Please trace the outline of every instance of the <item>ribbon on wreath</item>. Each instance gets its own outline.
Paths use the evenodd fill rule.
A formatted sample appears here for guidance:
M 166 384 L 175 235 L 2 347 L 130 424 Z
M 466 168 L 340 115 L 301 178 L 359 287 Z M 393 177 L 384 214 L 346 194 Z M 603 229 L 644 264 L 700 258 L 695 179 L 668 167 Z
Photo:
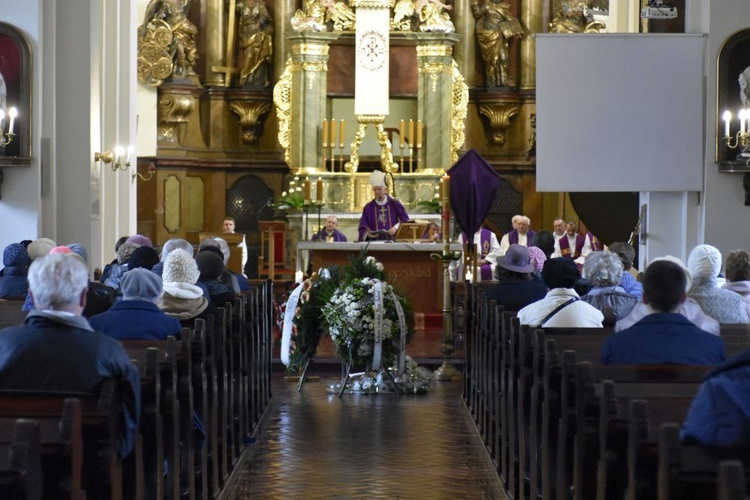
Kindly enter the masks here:
M 407 325 L 404 310 L 396 294 L 391 290 L 391 298 L 393 301 L 398 315 L 400 332 L 399 347 L 399 352 L 397 372 L 398 376 L 403 375 L 405 368 L 406 346 Z
M 380 369 L 382 358 L 383 324 L 384 299 L 383 294 L 382 282 L 376 280 L 373 289 L 374 311 L 374 345 L 373 352 L 372 369 L 376 371 Z
M 280 356 L 282 362 L 285 366 L 289 366 L 290 362 L 290 353 L 291 339 L 293 327 L 293 320 L 294 316 L 303 286 L 301 285 L 293 290 L 287 301 L 284 317 L 281 345 Z

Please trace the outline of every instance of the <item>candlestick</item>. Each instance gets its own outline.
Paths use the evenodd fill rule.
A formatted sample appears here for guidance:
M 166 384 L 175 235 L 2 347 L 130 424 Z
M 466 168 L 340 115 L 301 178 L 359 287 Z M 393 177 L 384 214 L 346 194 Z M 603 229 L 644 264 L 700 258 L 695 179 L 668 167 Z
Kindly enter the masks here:
M 400 148 L 403 149 L 405 144 L 405 136 L 404 138 L 405 132 L 405 122 L 402 118 L 400 121 L 399 130 L 399 140 Z
M 328 146 L 328 121 L 326 118 L 323 122 L 322 131 L 322 143 L 324 149 Z
M 311 183 L 309 179 L 309 178 L 305 180 L 304 185 L 304 199 L 306 204 L 309 204 L 311 197 Z
M 413 149 L 415 144 L 415 125 L 413 119 L 409 119 L 409 139 L 410 149 Z
M 472 270 L 466 270 L 465 275 L 465 277 L 466 281 L 473 282 L 473 275 L 471 271 Z
M 335 147 L 336 139 L 336 120 L 332 119 L 330 123 L 330 143 L 332 148 Z
M 419 120 L 417 121 L 416 140 L 416 146 L 417 148 L 421 148 L 422 142 L 422 135 L 423 131 L 422 122 L 423 121 Z
M 339 143 L 339 148 L 343 149 L 344 147 L 344 119 L 340 119 Z
M 316 199 L 319 204 L 323 204 L 323 182 L 321 178 L 318 178 L 316 184 Z
M 447 242 L 450 238 L 450 176 L 446 174 L 441 178 L 442 213 L 442 222 L 443 240 Z

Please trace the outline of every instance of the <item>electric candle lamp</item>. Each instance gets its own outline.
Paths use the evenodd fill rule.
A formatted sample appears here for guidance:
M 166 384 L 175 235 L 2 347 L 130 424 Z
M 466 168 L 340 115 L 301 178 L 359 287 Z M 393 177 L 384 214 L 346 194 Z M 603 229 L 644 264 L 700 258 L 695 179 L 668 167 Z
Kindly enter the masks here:
M 14 129 L 14 123 L 15 119 L 17 116 L 17 110 L 15 107 L 11 107 L 8 111 L 8 115 L 10 119 L 9 126 L 9 134 L 12 134 Z
M 728 138 L 730 137 L 730 122 L 732 117 L 731 113 L 728 110 L 723 113 L 723 117 L 725 128 L 725 137 Z
M 400 148 L 404 149 L 405 141 L 405 136 L 404 138 L 405 130 L 405 122 L 402 118 L 400 121 L 399 130 Z
M 328 146 L 328 121 L 327 119 L 323 121 L 322 130 L 322 143 L 324 148 Z
M 415 144 L 415 125 L 413 120 L 409 118 L 409 139 L 410 147 L 413 148 Z
M 309 179 L 309 178 L 305 180 L 304 185 L 304 200 L 306 204 L 310 202 L 311 196 L 311 183 Z
M 323 203 L 323 182 L 321 178 L 318 178 L 316 184 L 316 198 L 318 203 L 321 204 Z
M 339 141 L 339 148 L 343 149 L 344 145 L 344 118 L 340 120 Z
M 421 148 L 422 142 L 423 128 L 422 121 L 418 119 L 417 123 L 416 138 L 416 144 L 418 148 Z
M 330 143 L 331 147 L 335 147 L 336 139 L 336 120 L 332 119 L 330 123 Z

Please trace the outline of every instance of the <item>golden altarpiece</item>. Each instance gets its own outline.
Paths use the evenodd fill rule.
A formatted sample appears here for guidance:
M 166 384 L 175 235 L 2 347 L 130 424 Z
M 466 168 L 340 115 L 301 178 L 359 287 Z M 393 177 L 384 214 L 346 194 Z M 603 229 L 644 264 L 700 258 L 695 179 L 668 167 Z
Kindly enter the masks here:
M 448 2 L 448 9 L 438 1 L 385 1 L 390 7 L 389 93 L 399 112 L 390 116 L 356 116 L 342 104 L 354 98 L 355 23 L 357 2 L 231 0 L 151 1 L 139 31 L 139 79 L 156 90 L 158 130 L 156 156 L 138 159 L 138 230 L 160 244 L 176 236 L 196 242 L 200 231 L 218 231 L 225 215 L 234 216 L 251 249 L 259 247 L 258 222 L 283 215 L 294 221 L 294 214 L 280 214 L 274 208 L 293 182 L 306 190 L 302 196 L 310 199 L 308 237 L 317 227 L 317 205 L 324 215 L 338 212 L 356 223 L 363 205 L 372 198 L 367 174 L 377 167 L 389 173 L 389 187 L 414 217 L 431 211 L 418 203 L 434 199 L 439 178 L 466 149 L 475 148 L 503 177 L 502 193 L 487 223 L 500 234 L 510 229 L 510 218 L 517 213 L 529 214 L 535 227 L 547 227 L 562 210 L 562 195 L 535 193 L 535 54 L 533 33 L 548 31 L 554 8 L 550 0 L 513 1 L 481 0 Z M 366 139 L 378 143 L 375 155 L 360 147 Z

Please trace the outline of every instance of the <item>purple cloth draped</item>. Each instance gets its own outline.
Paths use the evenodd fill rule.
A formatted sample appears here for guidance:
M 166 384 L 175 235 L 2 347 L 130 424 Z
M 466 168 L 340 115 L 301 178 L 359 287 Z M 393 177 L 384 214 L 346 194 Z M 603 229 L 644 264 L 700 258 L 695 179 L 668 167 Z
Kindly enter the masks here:
M 359 241 L 365 241 L 368 231 L 374 231 L 387 230 L 400 222 L 408 222 L 410 219 L 403 205 L 396 199 L 386 196 L 387 201 L 385 205 L 378 205 L 374 199 L 364 206 L 359 225 Z M 378 235 L 377 239 L 382 240 L 389 239 L 384 235 Z
M 325 228 L 314 235 L 312 238 L 313 241 L 321 241 L 325 242 L 328 241 L 328 235 Z M 335 242 L 346 242 L 347 238 L 344 234 L 337 230 L 333 230 L 332 241 Z
M 508 233 L 509 244 L 518 244 L 519 235 L 518 234 L 518 230 L 514 229 Z M 526 235 L 527 241 L 525 246 L 530 247 L 535 234 L 534 230 L 529 229 Z
M 569 241 L 567 235 L 564 236 L 559 239 L 559 244 L 562 257 L 574 259 L 578 258 L 581 254 L 583 247 L 585 243 L 585 238 L 579 234 L 576 234 L 575 252 L 571 256 L 571 250 L 569 246 Z

